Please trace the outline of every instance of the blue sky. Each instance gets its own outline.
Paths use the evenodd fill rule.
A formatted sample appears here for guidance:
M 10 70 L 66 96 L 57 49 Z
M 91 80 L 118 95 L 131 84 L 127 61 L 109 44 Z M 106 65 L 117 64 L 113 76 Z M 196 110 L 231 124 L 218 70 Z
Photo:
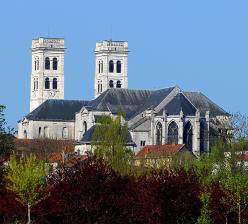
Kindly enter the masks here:
M 156 0 L 152 1 L 128 0 L 115 1 L 111 0 L 51 0 L 34 1 L 28 0 L 3 0 L 0 5 L 0 27 L 1 31 L 0 40 L 0 87 L 0 103 L 7 106 L 6 115 L 7 123 L 17 129 L 17 121 L 29 112 L 29 104 L 31 61 L 31 54 L 30 49 L 32 39 L 39 36 L 54 37 L 64 37 L 67 50 L 65 58 L 65 99 L 93 99 L 94 65 L 94 55 L 95 41 L 105 39 L 128 40 L 130 52 L 129 59 L 129 88 L 140 89 L 154 89 L 177 85 L 186 90 L 201 91 L 215 102 L 231 113 L 238 112 L 248 114 L 248 23 L 248 0 L 180 0 Z

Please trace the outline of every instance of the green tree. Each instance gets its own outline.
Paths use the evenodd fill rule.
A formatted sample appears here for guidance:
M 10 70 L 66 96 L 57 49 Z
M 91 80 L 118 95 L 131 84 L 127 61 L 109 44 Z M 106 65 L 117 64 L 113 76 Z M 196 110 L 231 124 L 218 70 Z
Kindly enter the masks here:
M 121 115 L 119 115 L 115 118 L 111 118 L 110 116 L 104 116 L 102 117 L 99 125 L 96 125 L 94 131 L 92 139 L 94 153 L 97 157 L 102 158 L 115 170 L 123 174 L 128 174 L 132 172 L 132 167 L 133 152 L 127 147 L 128 139 L 128 129 L 126 125 L 121 125 Z
M 213 223 L 210 217 L 209 212 L 209 208 L 210 194 L 206 192 L 202 192 L 200 196 L 200 200 L 202 204 L 201 213 L 202 214 L 198 217 L 197 222 L 196 224 L 213 224 Z
M 225 179 L 225 181 L 222 181 L 222 186 L 226 192 L 226 196 L 227 197 L 223 198 L 223 203 L 229 204 L 233 204 L 232 205 L 230 212 L 235 212 L 238 216 L 238 224 L 242 224 L 242 212 L 247 208 L 248 202 L 248 176 L 241 173 L 234 173 L 236 174 L 232 174 Z
M 247 142 L 243 139 L 239 139 L 228 144 L 222 141 L 218 141 L 214 146 L 210 155 L 205 155 L 200 157 L 200 159 L 195 161 L 195 169 L 199 176 L 202 183 L 204 189 L 202 193 L 208 193 L 209 188 L 214 181 L 218 181 L 223 189 L 226 193 L 224 198 L 222 200 L 223 204 L 231 206 L 230 210 L 226 212 L 226 216 L 228 213 L 235 212 L 238 217 L 238 223 L 241 223 L 242 212 L 247 208 L 248 202 L 248 167 L 247 167 L 244 155 L 247 146 Z
M 11 191 L 15 192 L 17 201 L 18 201 L 27 206 L 28 214 L 28 224 L 32 223 L 31 222 L 31 210 L 33 206 L 37 204 L 45 198 L 44 190 L 45 184 L 45 168 L 43 162 L 37 160 L 36 156 L 31 154 L 31 155 L 24 158 L 17 159 L 15 155 L 11 155 L 9 166 L 7 170 L 6 181 L 7 179 L 7 189 L 11 190 Z
M 6 127 L 6 123 L 4 111 L 6 108 L 5 106 L 1 105 L 0 106 L 0 156 L 2 155 L 6 155 L 10 154 L 14 147 L 13 145 L 14 135 L 13 136 L 14 132 L 12 128 L 11 130 L 9 127 Z

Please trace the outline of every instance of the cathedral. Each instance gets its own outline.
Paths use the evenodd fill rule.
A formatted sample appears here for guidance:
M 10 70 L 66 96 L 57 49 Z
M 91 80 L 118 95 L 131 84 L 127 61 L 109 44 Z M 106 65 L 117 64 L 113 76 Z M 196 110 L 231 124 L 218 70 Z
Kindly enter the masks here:
M 109 115 L 114 118 L 121 112 L 122 116 L 122 122 L 128 126 L 129 132 L 128 146 L 137 152 L 146 145 L 159 145 L 169 143 L 184 144 L 186 148 L 196 155 L 209 152 L 212 141 L 217 136 L 229 131 L 228 124 L 229 114 L 202 93 L 185 91 L 177 86 L 154 90 L 140 89 L 141 90 L 128 89 L 128 42 L 107 40 L 97 42 L 95 50 L 95 69 L 94 100 L 64 100 L 64 54 L 66 49 L 62 38 L 40 38 L 32 40 L 32 66 L 30 90 L 30 113 L 23 117 L 18 124 L 18 138 L 26 138 L 31 139 L 44 138 L 73 140 L 75 144 L 75 149 L 82 153 L 91 149 L 91 141 L 95 126 L 99 124 L 102 115 Z

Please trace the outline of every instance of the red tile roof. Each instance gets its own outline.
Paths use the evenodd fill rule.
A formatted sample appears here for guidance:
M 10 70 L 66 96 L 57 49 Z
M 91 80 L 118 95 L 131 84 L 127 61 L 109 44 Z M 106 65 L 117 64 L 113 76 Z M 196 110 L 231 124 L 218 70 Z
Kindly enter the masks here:
M 139 151 L 135 157 L 135 159 L 137 159 L 147 157 L 163 157 L 172 156 L 174 155 L 184 148 L 184 144 L 175 144 L 171 143 L 173 144 L 155 145 L 150 145 L 144 146 L 144 148 Z
M 62 153 L 58 152 L 60 153 L 52 153 L 49 158 L 49 162 L 53 163 L 56 162 L 60 162 L 62 165 L 63 161 L 63 157 Z

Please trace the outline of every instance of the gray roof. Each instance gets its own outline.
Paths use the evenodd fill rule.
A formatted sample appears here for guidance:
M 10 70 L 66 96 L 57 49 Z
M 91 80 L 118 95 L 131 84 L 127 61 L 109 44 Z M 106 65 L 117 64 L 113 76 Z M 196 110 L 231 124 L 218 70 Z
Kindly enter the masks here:
M 200 92 L 183 92 L 184 94 L 196 108 L 200 111 L 201 115 L 201 116 L 205 116 L 206 111 L 209 111 L 211 117 L 220 116 L 229 116 L 229 114 L 224 110 L 216 104 L 203 94 Z
M 182 109 L 183 114 L 187 116 L 194 116 L 197 110 L 192 104 L 182 93 L 178 93 L 164 108 L 165 109 L 167 114 L 170 115 L 179 115 Z M 163 108 L 158 114 L 158 115 L 162 115 L 163 113 Z
M 158 106 L 171 92 L 176 87 L 171 87 L 163 89 L 151 91 L 152 90 L 141 90 L 119 89 L 108 89 L 95 99 L 91 101 L 67 100 L 47 100 L 37 108 L 26 116 L 26 118 L 31 120 L 64 121 L 71 121 L 75 120 L 75 113 L 80 111 L 83 106 L 90 110 L 99 111 L 110 111 L 113 115 L 121 112 L 125 114 L 125 119 L 129 120 L 139 114 L 148 109 L 152 109 Z M 206 111 L 209 111 L 212 117 L 220 115 L 229 115 L 228 113 L 201 93 L 197 92 L 185 92 L 179 93 L 164 107 L 169 115 L 178 115 L 182 108 L 184 115 L 195 115 L 196 108 L 200 110 L 201 116 L 205 116 Z M 162 110 L 158 113 L 161 114 Z
M 47 100 L 34 110 L 31 112 L 26 116 L 25 117 L 30 120 L 54 121 L 74 121 L 75 119 L 75 113 L 79 111 L 84 106 L 88 105 L 89 101 L 71 100 L 56 100 L 52 99 L 54 100 Z
M 153 91 L 147 99 L 146 98 L 142 105 L 142 106 L 138 108 L 138 110 L 134 113 L 132 117 L 134 117 L 140 113 L 148 109 L 153 109 L 159 105 L 171 92 L 175 87 L 169 87 L 171 88 L 166 88 Z
M 93 109 L 91 110 L 106 111 L 110 111 L 114 114 L 116 114 L 123 111 L 127 120 L 138 110 L 139 110 L 142 105 L 147 99 L 151 95 L 152 91 L 148 90 L 141 90 L 119 89 L 109 89 L 104 92 L 98 97 L 90 102 L 88 108 Z

